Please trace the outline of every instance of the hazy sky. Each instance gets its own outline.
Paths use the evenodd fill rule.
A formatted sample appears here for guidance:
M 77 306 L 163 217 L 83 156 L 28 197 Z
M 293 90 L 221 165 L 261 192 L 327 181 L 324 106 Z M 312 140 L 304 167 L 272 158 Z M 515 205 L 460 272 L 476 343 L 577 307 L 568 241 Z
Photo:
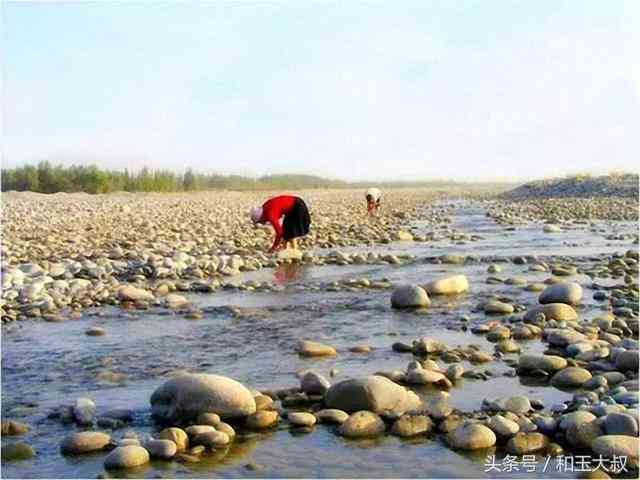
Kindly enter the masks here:
M 134 2 L 50 3 L 3 2 L 3 167 L 46 159 L 59 163 L 96 163 L 105 167 L 144 166 L 241 174 L 312 173 L 349 179 L 536 178 L 580 171 L 638 170 L 640 152 L 640 0 L 562 0 L 321 1 L 293 0 L 289 1 Z

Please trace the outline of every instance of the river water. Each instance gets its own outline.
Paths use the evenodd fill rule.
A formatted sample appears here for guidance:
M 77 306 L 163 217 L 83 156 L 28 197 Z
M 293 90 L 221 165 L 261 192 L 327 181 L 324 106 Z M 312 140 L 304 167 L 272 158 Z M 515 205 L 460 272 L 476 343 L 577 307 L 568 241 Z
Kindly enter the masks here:
M 459 330 L 461 316 L 469 315 L 471 326 L 488 318 L 473 308 L 489 294 L 506 295 L 518 304 L 534 304 L 537 294 L 512 285 L 486 283 L 487 261 L 463 265 L 434 264 L 423 260 L 449 253 L 501 258 L 517 255 L 564 256 L 586 262 L 600 254 L 623 253 L 634 246 L 630 240 L 606 240 L 606 235 L 636 233 L 637 224 L 617 222 L 576 225 L 560 234 L 543 234 L 541 224 L 519 225 L 515 230 L 494 223 L 479 205 L 456 203 L 451 229 L 483 237 L 477 241 L 459 242 L 446 239 L 423 243 L 406 242 L 374 247 L 375 251 L 413 254 L 419 260 L 409 265 L 289 266 L 245 274 L 238 279 L 276 280 L 285 286 L 281 292 L 254 292 L 223 290 L 210 294 L 189 294 L 189 299 L 204 310 L 204 319 L 194 321 L 166 311 L 132 312 L 110 307 L 88 312 L 79 320 L 56 323 L 26 321 L 2 334 L 2 416 L 31 424 L 30 433 L 1 441 L 26 441 L 38 452 L 32 460 L 2 463 L 3 478 L 94 478 L 99 475 L 115 476 L 103 470 L 104 453 L 65 458 L 59 452 L 60 441 L 72 428 L 46 416 L 52 409 L 86 395 L 96 401 L 98 413 L 121 407 L 135 410 L 134 420 L 127 428 L 111 433 L 118 439 L 125 430 L 154 434 L 157 430 L 150 417 L 149 396 L 173 371 L 182 370 L 227 375 L 255 389 L 298 386 L 296 372 L 311 368 L 327 376 L 331 368 L 339 370 L 333 382 L 382 370 L 404 369 L 412 355 L 394 353 L 390 344 L 429 335 L 451 346 L 474 344 L 491 353 L 494 347 L 481 336 Z M 533 474 L 522 467 L 517 471 L 486 472 L 487 451 L 470 454 L 449 450 L 438 435 L 406 440 L 387 435 L 373 440 L 350 441 L 336 435 L 334 427 L 318 424 L 310 434 L 290 431 L 284 420 L 277 430 L 258 434 L 240 434 L 227 453 L 206 457 L 196 465 L 157 460 L 142 468 L 116 475 L 134 478 L 172 477 L 189 478 L 236 477 L 528 477 L 576 477 L 576 472 L 560 472 L 541 456 Z M 394 311 L 389 307 L 390 290 L 344 289 L 337 291 L 301 289 L 354 278 L 388 279 L 393 283 L 424 283 L 442 274 L 464 273 L 470 279 L 471 292 L 454 298 L 432 298 L 431 308 L 419 313 Z M 523 384 L 520 378 L 503 375 L 511 369 L 501 360 L 477 367 L 463 362 L 465 369 L 489 370 L 494 374 L 487 381 L 464 379 L 451 390 L 450 402 L 454 408 L 467 411 L 479 409 L 483 399 L 522 394 L 541 400 L 547 408 L 572 396 L 548 386 Z M 304 337 L 333 345 L 339 354 L 331 359 L 303 359 L 295 353 L 296 342 Z M 503 263 L 502 277 L 523 276 L 529 281 L 543 281 L 549 273 L 528 272 L 528 266 Z M 587 287 L 581 315 L 588 318 L 604 308 L 591 299 L 589 276 L 577 275 L 571 278 Z M 542 352 L 545 346 L 538 340 L 520 342 L 524 352 Z M 91 326 L 105 327 L 107 335 L 91 338 L 83 333 Z M 347 348 L 363 343 L 372 347 L 369 354 L 350 353 Z M 240 317 L 221 307 L 230 305 L 244 308 Z M 417 224 L 411 227 L 424 234 L 435 227 Z M 258 470 L 246 470 L 249 462 L 260 465 Z M 434 392 L 428 389 L 417 392 L 425 398 Z M 121 373 L 119 382 L 105 376 Z M 500 459 L 505 453 L 499 450 L 494 453 Z

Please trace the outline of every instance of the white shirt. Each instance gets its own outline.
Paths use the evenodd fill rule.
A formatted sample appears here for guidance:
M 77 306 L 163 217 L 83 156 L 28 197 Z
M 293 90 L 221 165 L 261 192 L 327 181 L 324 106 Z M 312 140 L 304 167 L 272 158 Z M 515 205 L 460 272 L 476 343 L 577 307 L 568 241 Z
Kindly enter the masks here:
M 369 196 L 370 195 L 372 197 L 373 201 L 378 201 L 381 197 L 381 191 L 377 188 L 369 188 L 366 192 L 365 196 Z

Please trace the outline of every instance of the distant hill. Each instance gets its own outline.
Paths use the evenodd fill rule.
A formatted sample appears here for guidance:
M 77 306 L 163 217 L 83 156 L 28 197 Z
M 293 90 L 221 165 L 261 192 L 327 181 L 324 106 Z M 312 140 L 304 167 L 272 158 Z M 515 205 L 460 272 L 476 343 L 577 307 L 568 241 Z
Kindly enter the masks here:
M 594 177 L 587 175 L 579 175 L 567 178 L 549 179 L 530 182 L 502 194 L 500 198 L 509 199 L 548 198 L 571 198 L 608 197 L 618 197 L 637 198 L 639 194 L 639 176 L 635 174 L 614 174 L 606 176 Z

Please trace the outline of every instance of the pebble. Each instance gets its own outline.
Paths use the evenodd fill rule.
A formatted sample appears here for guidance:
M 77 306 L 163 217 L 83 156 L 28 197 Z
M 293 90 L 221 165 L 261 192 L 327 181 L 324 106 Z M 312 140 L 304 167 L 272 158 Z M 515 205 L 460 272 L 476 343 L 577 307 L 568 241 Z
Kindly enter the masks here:
M 148 463 L 150 459 L 148 451 L 143 447 L 134 445 L 118 447 L 109 453 L 103 462 L 106 469 L 131 468 L 146 464 Z
M 385 425 L 381 418 L 376 413 L 369 411 L 358 411 L 349 416 L 349 418 L 339 427 L 338 431 L 340 435 L 350 438 L 359 438 L 377 436 L 385 432 Z

